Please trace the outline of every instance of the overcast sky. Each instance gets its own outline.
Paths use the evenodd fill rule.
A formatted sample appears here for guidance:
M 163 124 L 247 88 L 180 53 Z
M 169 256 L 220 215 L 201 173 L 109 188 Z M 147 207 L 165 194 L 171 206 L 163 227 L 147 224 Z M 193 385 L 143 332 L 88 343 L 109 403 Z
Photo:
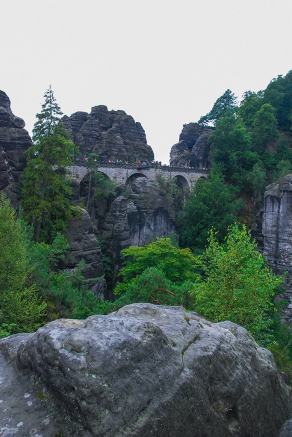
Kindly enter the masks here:
M 0 88 L 11 97 L 13 113 L 25 119 L 29 131 L 33 126 L 35 114 L 40 108 L 44 91 L 51 84 L 64 113 L 70 114 L 78 110 L 89 111 L 93 105 L 105 104 L 111 109 L 122 109 L 141 122 L 146 132 L 148 143 L 153 147 L 156 159 L 168 162 L 170 147 L 178 141 L 178 137 L 184 123 L 195 121 L 209 110 L 214 102 L 228 87 L 239 96 L 246 90 L 264 89 L 271 79 L 279 74 L 286 74 L 292 67 L 292 0 L 60 0 L 0 0 L 1 12 L 0 39 Z

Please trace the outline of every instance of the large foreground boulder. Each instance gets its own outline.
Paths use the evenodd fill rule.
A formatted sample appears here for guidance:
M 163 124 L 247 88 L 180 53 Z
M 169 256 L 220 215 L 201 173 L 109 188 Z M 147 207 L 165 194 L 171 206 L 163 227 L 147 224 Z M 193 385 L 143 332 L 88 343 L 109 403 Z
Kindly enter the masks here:
M 93 316 L 84 321 L 60 320 L 49 323 L 34 334 L 11 337 L 0 342 L 4 390 L 0 387 L 0 435 L 42 436 L 68 435 L 73 436 L 214 437 L 269 437 L 278 436 L 281 426 L 290 417 L 289 397 L 291 393 L 276 369 L 271 353 L 259 347 L 244 329 L 230 322 L 211 323 L 193 313 L 188 313 L 179 307 L 166 307 L 147 304 L 133 304 L 107 316 Z M 31 415 L 28 414 L 27 398 L 31 404 Z M 10 384 L 6 375 L 13 372 Z

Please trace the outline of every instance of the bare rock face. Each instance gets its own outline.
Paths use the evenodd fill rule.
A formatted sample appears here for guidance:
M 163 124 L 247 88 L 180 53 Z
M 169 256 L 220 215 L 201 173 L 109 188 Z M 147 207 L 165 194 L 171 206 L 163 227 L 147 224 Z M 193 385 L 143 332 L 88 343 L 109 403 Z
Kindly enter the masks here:
M 71 221 L 68 227 L 67 236 L 70 248 L 69 252 L 65 260 L 65 268 L 75 268 L 80 261 L 83 260 L 85 265 L 82 272 L 88 284 L 96 293 L 98 297 L 102 297 L 106 288 L 104 277 L 101 248 L 94 232 L 93 226 L 89 214 L 85 209 L 79 208 L 76 213 L 75 217 Z
M 288 301 L 288 305 L 284 312 L 284 316 L 289 323 L 292 323 L 292 175 L 287 175 L 278 182 L 268 186 L 265 195 L 265 199 L 263 219 L 263 225 L 262 229 L 264 241 L 264 254 L 270 266 L 276 273 L 283 274 L 287 272 L 285 283 L 286 292 L 283 297 Z
M 292 419 L 291 419 L 287 421 L 286 421 L 281 430 L 279 437 L 291 437 L 292 435 Z
M 109 211 L 106 216 L 103 231 L 103 238 L 109 243 L 107 248 L 113 260 L 113 267 L 114 273 L 112 279 L 114 284 L 120 265 L 120 254 L 121 250 L 131 245 L 138 246 L 143 246 L 157 238 L 163 237 L 175 233 L 174 213 L 174 208 L 168 201 L 157 182 L 151 181 L 144 177 L 138 177 L 132 181 L 127 188 L 127 192 L 117 197 L 112 203 Z
M 81 154 L 80 160 L 85 159 L 93 152 L 97 154 L 100 162 L 116 161 L 119 160 L 125 162 L 134 163 L 138 160 L 150 162 L 155 158 L 151 147 L 147 143 L 145 133 L 143 127 L 130 116 L 121 110 L 116 111 L 112 110 L 110 112 L 106 106 L 101 105 L 92 108 L 90 114 L 83 112 L 76 112 L 69 117 L 67 116 L 63 117 L 63 122 L 64 126 L 71 136 L 74 142 L 79 146 Z
M 271 353 L 259 347 L 244 329 L 230 322 L 211 323 L 193 313 L 186 313 L 182 307 L 167 307 L 148 304 L 136 304 L 127 306 L 108 316 L 93 316 L 84 321 L 60 320 L 49 323 L 34 334 L 20 337 L 14 336 L 0 341 L 1 373 L 4 377 L 4 388 L 0 384 L 0 397 L 1 401 L 0 424 L 1 435 L 32 436 L 43 431 L 42 424 L 46 421 L 48 428 L 42 435 L 132 437 L 244 437 L 248 436 L 267 437 L 278 437 L 280 428 L 291 413 L 289 402 L 290 392 L 277 371 Z M 37 402 L 37 389 L 41 394 L 39 398 L 44 402 Z M 28 411 L 27 399 L 31 400 L 29 416 Z M 14 378 L 5 378 L 11 371 Z M 34 378 L 36 385 L 27 385 Z
M 31 139 L 28 133 L 24 128 L 25 124 L 22 119 L 13 115 L 10 105 L 10 100 L 6 93 L 0 90 L 0 191 L 4 190 L 14 202 L 17 197 L 19 178 L 25 164 L 25 152 L 30 145 L 31 147 Z
M 210 168 L 209 154 L 210 150 L 210 136 L 212 132 L 212 128 L 201 126 L 196 123 L 190 123 L 184 125 L 179 138 L 179 143 L 172 146 L 170 154 L 170 165 L 180 167 L 191 167 L 203 169 L 207 169 Z

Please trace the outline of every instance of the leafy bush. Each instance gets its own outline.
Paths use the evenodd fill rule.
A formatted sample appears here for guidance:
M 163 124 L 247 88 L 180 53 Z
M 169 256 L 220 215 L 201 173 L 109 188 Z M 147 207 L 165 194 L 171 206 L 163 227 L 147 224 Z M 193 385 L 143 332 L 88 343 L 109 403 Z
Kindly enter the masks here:
M 193 287 L 193 283 L 189 281 L 186 281 L 178 285 L 168 279 L 164 272 L 154 267 L 149 267 L 125 284 L 123 284 L 123 293 L 121 294 L 121 288 L 118 287 L 119 297 L 113 304 L 116 309 L 128 304 L 140 302 L 147 302 L 156 304 L 173 305 L 182 305 L 187 308 L 191 309 L 193 305 L 193 300 L 191 291 Z
M 210 232 L 209 245 L 204 254 L 204 277 L 197 285 L 195 295 L 197 310 L 210 319 L 214 321 L 230 320 L 245 327 L 261 342 L 269 340 L 269 331 L 271 327 L 274 310 L 273 298 L 282 282 L 282 278 L 275 275 L 270 271 L 262 254 L 258 251 L 256 246 L 245 226 L 232 225 L 224 243 L 220 244 L 217 240 L 214 231 Z
M 0 194 L 0 245 L 1 249 L 0 258 L 0 336 L 6 335 L 18 332 L 31 331 L 37 328 L 45 320 L 46 305 L 38 294 L 35 286 L 30 283 L 30 268 L 26 237 L 21 222 L 16 217 L 16 215 L 7 198 Z
M 178 220 L 179 226 L 180 242 L 185 247 L 190 247 L 195 253 L 204 250 L 207 244 L 209 231 L 211 227 L 216 229 L 219 240 L 222 241 L 227 233 L 228 226 L 235 222 L 237 214 L 242 206 L 240 201 L 236 197 L 237 192 L 232 186 L 225 184 L 221 173 L 217 170 L 213 170 L 210 174 L 207 180 L 199 179 L 186 201 Z
M 142 247 L 136 247 L 132 246 L 123 250 L 122 255 L 124 259 L 124 265 L 120 272 L 120 276 L 123 281 L 115 288 L 115 294 L 119 294 L 127 291 L 128 283 L 137 276 L 143 273 L 148 267 L 155 267 L 159 270 L 164 273 L 168 280 L 176 284 L 180 284 L 188 280 L 195 281 L 198 274 L 199 265 L 197 259 L 192 253 L 190 249 L 182 249 L 175 246 L 170 238 L 160 238 Z

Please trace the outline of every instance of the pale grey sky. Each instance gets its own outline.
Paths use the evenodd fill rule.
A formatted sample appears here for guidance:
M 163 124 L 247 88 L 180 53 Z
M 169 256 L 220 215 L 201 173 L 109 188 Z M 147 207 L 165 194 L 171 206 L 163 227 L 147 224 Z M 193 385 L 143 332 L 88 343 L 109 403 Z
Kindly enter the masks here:
M 0 0 L 1 14 L 0 39 L 0 87 L 10 96 L 14 113 L 25 119 L 28 130 L 32 128 L 35 114 L 40 108 L 44 91 L 51 84 L 64 113 L 69 114 L 78 110 L 89 111 L 92 106 L 105 103 L 110 109 L 123 109 L 143 124 L 149 144 L 153 147 L 156 159 L 168 162 L 170 147 L 176 142 L 184 123 L 196 120 L 208 111 L 218 96 L 230 87 L 239 97 L 247 89 L 257 90 L 263 89 L 271 79 L 279 74 L 286 74 L 292 67 L 292 0 L 61 0 Z

